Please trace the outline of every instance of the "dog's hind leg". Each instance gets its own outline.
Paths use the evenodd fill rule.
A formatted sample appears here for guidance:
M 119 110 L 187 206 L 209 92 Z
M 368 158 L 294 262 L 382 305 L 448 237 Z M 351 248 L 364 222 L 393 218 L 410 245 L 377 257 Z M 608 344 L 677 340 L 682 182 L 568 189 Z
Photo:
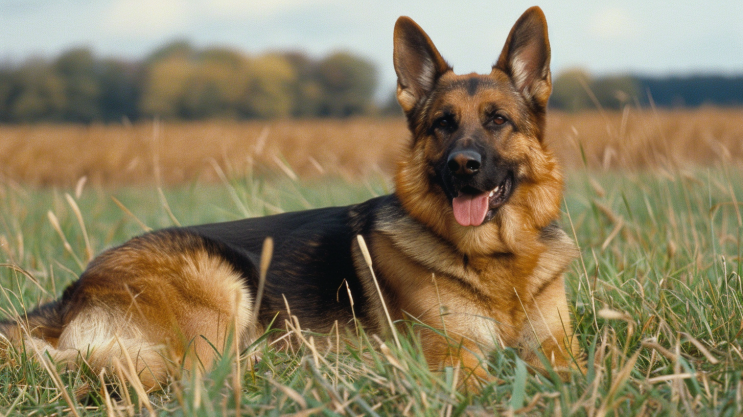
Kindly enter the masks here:
M 260 333 L 253 314 L 253 298 L 244 276 L 216 252 L 207 250 L 201 238 L 187 234 L 158 233 L 133 239 L 120 247 L 107 251 L 92 262 L 80 278 L 52 308 L 44 306 L 20 321 L 26 326 L 26 331 L 9 323 L 0 325 L 0 330 L 17 345 L 22 338 L 34 353 L 62 363 L 72 363 L 84 359 L 97 373 L 101 368 L 113 366 L 118 360 L 131 373 L 135 372 L 147 390 L 158 388 L 172 371 L 210 368 L 216 356 L 226 351 L 230 333 L 237 337 L 240 347 L 244 347 Z

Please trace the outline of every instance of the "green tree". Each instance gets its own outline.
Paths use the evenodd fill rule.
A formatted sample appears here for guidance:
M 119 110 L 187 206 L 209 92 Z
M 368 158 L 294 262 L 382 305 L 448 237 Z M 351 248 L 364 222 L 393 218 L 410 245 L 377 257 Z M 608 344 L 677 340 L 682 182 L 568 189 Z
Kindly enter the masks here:
M 64 83 L 51 67 L 43 60 L 30 60 L 17 69 L 14 76 L 15 85 L 12 89 L 9 105 L 9 119 L 14 121 L 31 122 L 44 120 L 55 121 L 62 120 L 63 114 L 66 104 Z
M 294 51 L 281 54 L 281 56 L 291 65 L 296 76 L 293 91 L 294 102 L 292 111 L 292 115 L 296 117 L 309 117 L 316 116 L 319 112 L 323 93 L 322 88 L 317 78 L 317 62 L 303 52 Z
M 139 113 L 145 116 L 157 116 L 165 118 L 176 118 L 180 116 L 180 102 L 185 93 L 187 82 L 191 76 L 193 69 L 188 58 L 180 56 L 172 56 L 153 62 L 146 68 L 139 105 Z
M 593 107 L 594 105 L 586 89 L 589 88 L 592 82 L 590 75 L 585 70 L 579 69 L 572 69 L 562 73 L 553 80 L 553 91 L 550 100 L 550 106 L 563 110 L 573 112 L 582 110 Z
M 614 76 L 600 78 L 591 83 L 591 88 L 602 107 L 610 109 L 618 109 L 638 98 L 640 94 L 640 86 L 638 82 L 634 77 L 628 75 Z
M 229 48 L 196 49 L 186 41 L 174 41 L 159 48 L 140 62 L 97 58 L 89 48 L 77 48 L 66 51 L 51 61 L 38 59 L 30 60 L 19 66 L 0 66 L 0 122 L 60 121 L 89 122 L 98 120 L 113 121 L 157 116 L 174 119 L 229 118 L 323 117 L 344 117 L 357 114 L 368 114 L 375 111 L 373 96 L 377 81 L 375 67 L 368 61 L 346 52 L 338 52 L 317 60 L 301 52 L 273 53 L 250 57 Z
M 100 114 L 105 121 L 120 121 L 124 117 L 130 120 L 134 120 L 139 116 L 137 106 L 140 93 L 140 88 L 139 84 L 141 72 L 141 68 L 139 64 L 126 62 L 113 59 L 103 61 L 100 65 L 99 82 L 100 94 L 99 98 Z
M 77 48 L 68 51 L 59 56 L 53 64 L 54 70 L 64 86 L 65 104 L 63 115 L 64 120 L 79 122 L 89 122 L 101 118 L 102 114 L 99 101 L 101 92 L 100 82 L 98 78 L 97 63 L 91 51 L 86 48 Z
M 294 106 L 297 77 L 295 70 L 288 60 L 279 55 L 269 54 L 249 60 L 245 83 L 242 93 L 240 108 L 244 116 L 261 118 L 290 117 Z
M 321 88 L 322 94 L 319 110 L 319 116 L 325 116 L 344 117 L 356 114 L 362 114 L 371 110 L 373 106 L 373 96 L 377 82 L 376 68 L 371 62 L 347 52 L 337 52 L 321 60 L 317 66 L 317 79 Z
M 0 68 L 0 122 L 8 122 L 12 121 L 10 117 L 10 111 L 14 95 L 16 94 L 17 87 L 15 78 L 15 73 L 10 67 Z
M 223 117 L 235 118 L 238 114 L 237 105 L 240 96 L 239 91 L 243 88 L 247 62 L 245 57 L 236 51 L 223 48 L 210 48 L 195 54 L 192 63 L 192 71 L 188 79 L 181 102 L 181 112 L 184 117 L 194 119 L 198 118 Z

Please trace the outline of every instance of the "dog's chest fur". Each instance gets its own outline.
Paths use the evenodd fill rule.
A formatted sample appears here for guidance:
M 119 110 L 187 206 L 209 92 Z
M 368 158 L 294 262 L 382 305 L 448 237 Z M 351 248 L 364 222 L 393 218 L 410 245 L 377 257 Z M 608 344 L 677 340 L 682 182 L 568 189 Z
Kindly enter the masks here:
M 457 251 L 456 247 L 408 215 L 395 202 L 381 209 L 382 214 L 375 223 L 370 245 L 375 270 L 384 289 L 386 300 L 397 319 L 410 319 L 438 328 L 445 328 L 449 335 L 459 334 L 487 347 L 513 345 L 520 337 L 526 315 L 524 313 L 533 303 L 534 298 L 550 284 L 561 279 L 563 273 L 577 252 L 573 243 L 557 225 L 553 224 L 542 230 L 536 243 L 542 250 L 535 254 L 494 254 L 471 259 Z M 359 276 L 370 274 L 359 269 Z

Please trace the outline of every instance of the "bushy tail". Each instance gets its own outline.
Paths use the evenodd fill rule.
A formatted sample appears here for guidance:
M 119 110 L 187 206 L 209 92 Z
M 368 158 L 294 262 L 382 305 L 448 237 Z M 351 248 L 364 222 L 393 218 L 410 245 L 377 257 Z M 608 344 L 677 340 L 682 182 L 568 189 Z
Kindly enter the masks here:
M 37 339 L 55 347 L 64 328 L 61 306 L 61 302 L 58 300 L 40 306 L 34 310 L 16 319 L 8 319 L 0 321 L 0 334 L 9 342 L 15 346 L 20 346 L 21 342 L 30 338 Z
M 54 364 L 75 368 L 82 360 L 97 373 L 103 368 L 111 366 L 116 362 L 123 364 L 132 377 L 140 380 L 144 389 L 148 391 L 158 387 L 166 378 L 168 364 L 163 355 L 162 346 L 147 340 L 137 326 L 127 321 L 122 313 L 102 307 L 91 307 L 79 309 L 72 317 L 67 317 L 63 296 L 61 300 L 45 304 L 17 319 L 0 321 L 0 339 L 4 342 L 6 349 L 13 348 L 41 361 L 51 360 Z

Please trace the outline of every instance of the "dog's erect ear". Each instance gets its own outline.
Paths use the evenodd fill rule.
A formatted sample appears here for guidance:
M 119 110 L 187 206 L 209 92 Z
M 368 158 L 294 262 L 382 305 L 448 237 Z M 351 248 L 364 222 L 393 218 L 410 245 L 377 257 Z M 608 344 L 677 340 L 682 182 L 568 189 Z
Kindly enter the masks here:
M 550 63 L 550 48 L 548 36 L 546 19 L 541 9 L 535 6 L 529 9 L 520 17 L 511 30 L 499 59 L 493 67 L 493 70 L 501 70 L 510 76 L 518 90 L 531 100 L 541 107 L 546 107 L 552 88 L 551 76 L 549 67 Z
M 451 69 L 439 53 L 427 34 L 409 17 L 403 16 L 397 20 L 394 30 L 394 49 L 393 58 L 395 70 L 398 78 L 397 91 L 397 99 L 403 109 L 406 113 L 414 109 L 416 105 L 431 92 L 437 79 L 444 73 Z

